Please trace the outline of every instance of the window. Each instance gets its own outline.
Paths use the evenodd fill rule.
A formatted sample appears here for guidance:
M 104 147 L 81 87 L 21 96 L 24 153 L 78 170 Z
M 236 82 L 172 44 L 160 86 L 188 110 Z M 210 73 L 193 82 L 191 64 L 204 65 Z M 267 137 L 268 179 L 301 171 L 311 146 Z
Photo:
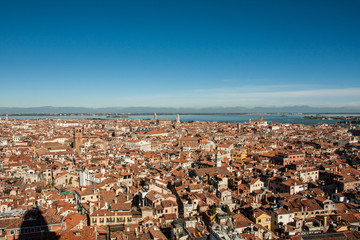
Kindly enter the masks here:
M 100 218 L 100 223 L 104 223 L 104 218 Z
M 261 223 L 261 219 L 258 219 L 258 223 Z
M 94 223 L 98 222 L 97 221 L 97 218 L 93 218 L 92 221 Z
M 10 233 L 12 235 L 14 235 L 15 231 L 14 233 L 14 230 L 11 230 Z

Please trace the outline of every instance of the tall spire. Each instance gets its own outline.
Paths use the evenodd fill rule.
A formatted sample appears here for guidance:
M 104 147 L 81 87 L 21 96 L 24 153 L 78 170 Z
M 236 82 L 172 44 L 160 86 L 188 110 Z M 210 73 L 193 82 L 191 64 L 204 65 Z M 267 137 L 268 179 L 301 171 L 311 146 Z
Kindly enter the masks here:
M 180 118 L 179 114 L 177 114 L 176 123 L 179 124 L 180 122 Z
M 154 116 L 154 120 L 157 120 L 157 115 L 155 111 Z
M 222 163 L 221 158 L 221 154 L 219 150 L 216 154 L 215 160 L 216 164 L 216 167 L 221 167 Z

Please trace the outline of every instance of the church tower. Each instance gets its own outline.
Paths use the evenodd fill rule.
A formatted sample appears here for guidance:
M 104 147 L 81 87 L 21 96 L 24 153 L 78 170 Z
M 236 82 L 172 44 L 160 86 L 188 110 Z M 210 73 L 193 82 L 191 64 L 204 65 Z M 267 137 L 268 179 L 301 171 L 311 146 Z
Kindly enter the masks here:
M 154 113 L 154 120 L 157 121 L 157 115 L 158 114 Z
M 176 123 L 176 124 L 180 124 L 180 118 L 179 114 L 177 114 Z
M 216 159 L 215 157 L 216 163 L 216 167 L 221 167 L 222 163 L 221 159 L 221 155 L 219 151 L 216 153 Z
M 82 128 L 75 128 L 74 144 L 74 147 L 77 153 L 79 153 L 81 144 L 82 144 L 82 140 L 83 130 Z

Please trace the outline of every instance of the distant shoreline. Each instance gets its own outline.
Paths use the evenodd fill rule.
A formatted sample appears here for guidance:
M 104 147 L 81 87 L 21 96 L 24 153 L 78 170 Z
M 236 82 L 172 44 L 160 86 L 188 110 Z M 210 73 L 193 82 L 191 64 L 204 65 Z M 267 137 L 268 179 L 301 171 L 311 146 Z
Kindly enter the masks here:
M 307 120 L 340 120 L 349 121 L 360 120 L 360 116 L 306 116 L 302 119 Z
M 277 115 L 281 116 L 294 115 L 312 115 L 316 114 L 318 116 L 305 116 L 304 119 L 309 120 L 326 118 L 330 118 L 340 120 L 344 120 L 347 118 L 356 117 L 351 115 L 358 114 L 360 113 L 157 113 L 157 115 L 178 115 L 176 114 L 183 115 Z M 118 117 L 131 116 L 148 115 L 150 116 L 155 114 L 153 113 L 97 113 L 12 113 L 6 114 L 2 113 L 0 116 L 22 116 L 26 117 L 27 116 L 109 116 L 114 117 L 120 116 Z M 322 115 L 350 115 L 348 116 L 335 116 L 331 117 Z
M 17 114 L 0 114 L 0 116 L 7 116 L 5 115 L 12 116 L 109 116 L 130 116 L 147 115 L 151 116 L 155 114 L 153 113 L 101 113 L 19 113 Z M 176 114 L 183 115 L 284 115 L 284 113 L 155 113 L 158 115 L 178 115 Z M 305 115 L 302 113 L 285 113 L 285 115 Z
M 252 119 L 259 119 L 262 115 L 264 120 L 268 122 L 269 124 L 277 122 L 282 123 L 303 124 L 308 125 L 320 123 L 334 124 L 345 120 L 335 120 L 334 117 L 347 117 L 351 114 L 332 114 L 328 115 L 324 114 L 320 115 L 303 113 L 299 114 L 295 114 L 291 113 L 287 114 L 279 113 L 252 113 L 248 114 L 240 113 L 228 113 L 224 114 L 214 113 L 180 113 L 180 122 L 191 122 L 195 121 L 206 122 L 229 122 L 231 123 L 248 122 Z M 154 119 L 154 114 L 152 113 L 106 114 L 88 114 L 84 113 L 80 114 L 71 113 L 65 114 L 48 114 L 43 113 L 39 114 L 8 114 L 8 120 L 23 119 L 79 119 L 102 120 L 130 119 L 133 120 L 138 119 L 149 120 Z M 157 113 L 157 119 L 168 119 L 175 122 L 177 118 L 177 114 L 171 113 Z M 303 119 L 310 116 L 314 117 L 325 116 L 330 118 L 318 119 Z M 5 115 L 0 116 L 1 120 L 6 119 Z M 360 114 L 355 115 L 360 117 Z M 354 114 L 351 115 L 355 118 Z

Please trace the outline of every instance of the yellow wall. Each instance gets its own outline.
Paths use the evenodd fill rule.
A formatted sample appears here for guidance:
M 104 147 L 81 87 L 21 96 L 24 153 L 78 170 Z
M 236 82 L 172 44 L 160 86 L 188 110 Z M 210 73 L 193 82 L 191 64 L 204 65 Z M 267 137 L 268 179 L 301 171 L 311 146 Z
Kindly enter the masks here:
M 261 225 L 270 230 L 271 228 L 271 216 L 266 214 L 263 214 L 261 215 L 257 218 L 255 219 L 257 224 Z
M 246 158 L 247 156 L 247 152 L 243 150 L 238 150 L 235 149 L 231 150 L 231 158 L 237 160 L 242 160 Z
M 129 224 L 133 223 L 132 219 L 132 215 L 130 214 L 128 215 L 123 215 L 119 216 L 114 215 L 108 216 L 91 216 L 90 223 L 91 226 L 96 225 L 100 226 L 105 225 L 112 225 L 125 224 Z M 109 218 L 112 218 L 116 221 L 112 222 L 107 222 L 108 217 Z M 118 218 L 121 218 L 125 220 L 123 221 L 118 221 Z M 99 220 L 103 219 L 104 221 L 102 222 Z M 130 220 L 130 219 L 127 218 L 131 218 L 131 220 L 132 221 L 127 221 Z M 96 222 L 94 222 L 94 219 L 96 219 Z

